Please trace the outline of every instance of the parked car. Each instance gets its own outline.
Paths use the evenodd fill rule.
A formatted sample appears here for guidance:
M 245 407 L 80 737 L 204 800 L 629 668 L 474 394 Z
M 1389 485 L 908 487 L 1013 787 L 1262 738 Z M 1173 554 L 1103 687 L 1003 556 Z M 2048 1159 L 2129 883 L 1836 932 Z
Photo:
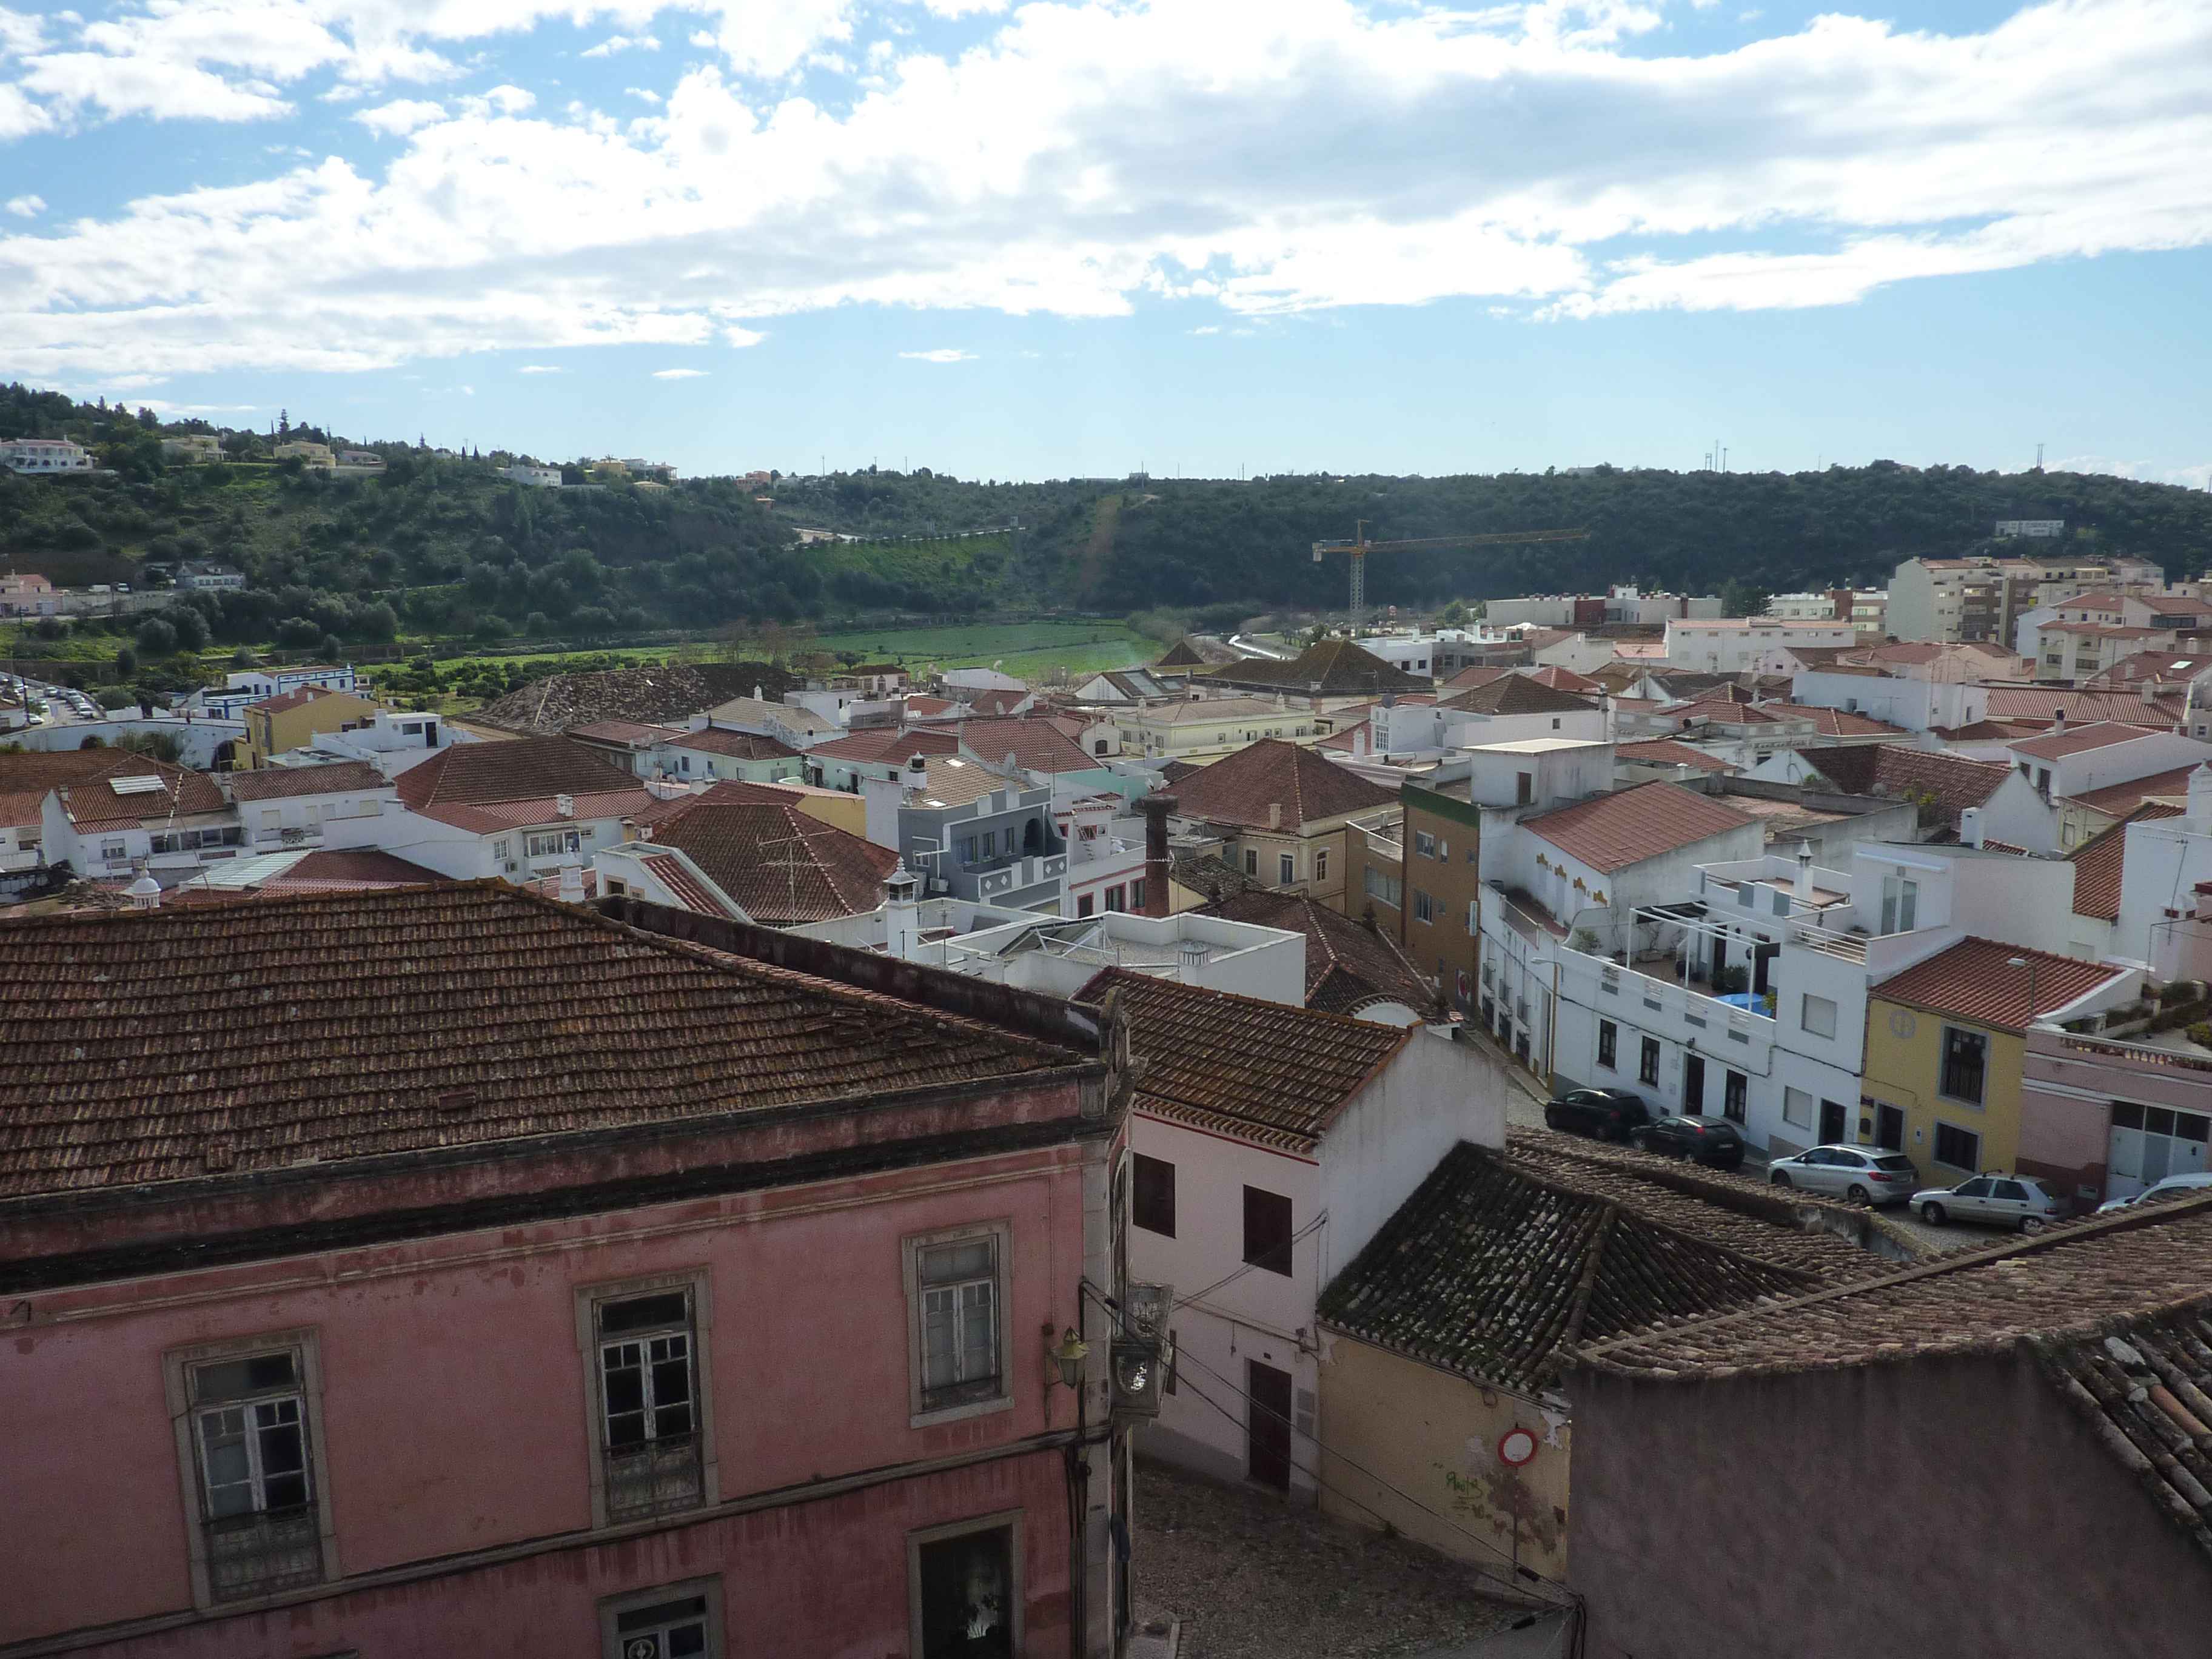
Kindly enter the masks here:
M 1572 1091 L 1551 1101 L 1544 1110 L 1548 1127 L 1614 1141 L 1627 1141 L 1655 1122 L 1655 1115 L 1641 1097 L 1626 1090 L 1594 1088 Z
M 1742 1164 L 1746 1146 L 1738 1127 L 1727 1119 L 1698 1115 L 1665 1115 L 1636 1136 L 1637 1144 L 1651 1152 L 1691 1159 L 1711 1167 L 1733 1170 Z
M 2066 1216 L 2066 1205 L 2033 1178 L 1997 1172 L 1978 1176 L 1951 1188 L 1925 1188 L 1912 1194 L 1911 1206 L 1925 1222 L 1937 1225 L 1951 1220 L 2001 1226 L 2031 1234 Z
M 2212 1188 L 2212 1171 L 2192 1171 L 2166 1176 L 2136 1194 L 2108 1200 L 2099 1206 L 2098 1213 L 2105 1213 L 2127 1208 L 2152 1199 L 2161 1199 L 2192 1190 Z
M 1875 1206 L 1907 1201 L 1918 1176 L 1911 1158 L 1901 1153 L 1845 1145 L 1819 1146 L 1794 1156 L 1776 1159 L 1770 1165 L 1769 1181 L 1775 1186 L 1791 1187 Z

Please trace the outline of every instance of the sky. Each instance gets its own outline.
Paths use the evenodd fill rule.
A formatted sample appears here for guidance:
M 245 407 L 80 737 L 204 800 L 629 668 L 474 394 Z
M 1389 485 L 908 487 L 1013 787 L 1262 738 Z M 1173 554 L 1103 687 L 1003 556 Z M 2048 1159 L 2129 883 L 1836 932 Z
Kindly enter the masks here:
M 258 428 L 283 411 L 349 437 L 671 460 L 686 473 L 908 465 L 996 478 L 1365 471 L 1435 474 L 1595 464 L 1784 470 L 1872 460 L 2077 469 L 2212 487 L 2212 4 L 2204 0 L 1931 1 L 1890 13 L 1746 0 L 1531 0 L 1465 9 L 1393 0 L 93 0 L 78 10 L 0 4 L 0 376 Z

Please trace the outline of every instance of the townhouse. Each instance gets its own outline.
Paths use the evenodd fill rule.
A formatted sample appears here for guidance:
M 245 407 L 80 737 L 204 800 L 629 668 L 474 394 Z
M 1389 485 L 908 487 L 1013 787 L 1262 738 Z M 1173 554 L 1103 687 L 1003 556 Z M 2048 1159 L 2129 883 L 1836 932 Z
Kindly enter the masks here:
M 584 744 L 557 737 L 451 746 L 399 774 L 387 848 L 451 878 L 506 877 L 518 881 L 552 873 L 565 865 L 588 865 L 596 849 L 622 840 L 622 823 L 652 808 L 659 799 L 639 781 Z
M 1291 708 L 1284 699 L 1245 696 L 1188 697 L 1109 710 L 1109 715 L 1124 750 L 1158 762 L 1230 753 L 1263 738 L 1304 741 L 1324 733 L 1328 725 L 1307 708 Z
M 334 690 L 310 682 L 246 704 L 237 714 L 246 730 L 234 746 L 234 766 L 240 770 L 268 767 L 277 755 L 309 745 L 318 732 L 343 733 L 369 723 L 383 709 L 375 701 L 350 691 Z
M 1351 910 L 1356 902 L 1346 889 L 1352 839 L 1371 824 L 1398 820 L 1396 792 L 1355 774 L 1309 748 L 1288 741 L 1262 738 L 1183 779 L 1176 786 L 1178 819 L 1188 828 L 1217 836 L 1231 864 L 1253 879 L 1279 888 L 1297 887 L 1334 908 Z

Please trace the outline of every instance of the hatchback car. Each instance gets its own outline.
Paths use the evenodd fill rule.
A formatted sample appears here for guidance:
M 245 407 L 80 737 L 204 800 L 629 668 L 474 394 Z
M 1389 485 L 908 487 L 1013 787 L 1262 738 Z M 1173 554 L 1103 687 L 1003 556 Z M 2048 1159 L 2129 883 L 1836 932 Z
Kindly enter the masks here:
M 1911 1159 L 1902 1153 L 1846 1145 L 1829 1145 L 1812 1148 L 1802 1153 L 1774 1160 L 1770 1166 L 1769 1182 L 1777 1186 L 1798 1188 L 1820 1194 L 1877 1206 L 1906 1201 L 1912 1193 L 1918 1174 Z
M 1553 1128 L 1614 1141 L 1627 1141 L 1653 1123 L 1655 1116 L 1641 1097 L 1626 1090 L 1594 1088 L 1572 1091 L 1553 1100 L 1545 1108 L 1546 1124 Z
M 2067 1206 L 2032 1178 L 1999 1172 L 1978 1176 L 1951 1188 L 1926 1188 L 1912 1194 L 1912 1207 L 1924 1221 L 1935 1225 L 1954 1220 L 1999 1226 L 2032 1234 L 2065 1217 Z
M 1636 1136 L 1637 1144 L 1651 1152 L 1693 1160 L 1708 1166 L 1731 1170 L 1740 1167 L 1745 1157 L 1745 1144 L 1737 1126 L 1725 1119 L 1698 1115 L 1662 1115 L 1658 1121 Z

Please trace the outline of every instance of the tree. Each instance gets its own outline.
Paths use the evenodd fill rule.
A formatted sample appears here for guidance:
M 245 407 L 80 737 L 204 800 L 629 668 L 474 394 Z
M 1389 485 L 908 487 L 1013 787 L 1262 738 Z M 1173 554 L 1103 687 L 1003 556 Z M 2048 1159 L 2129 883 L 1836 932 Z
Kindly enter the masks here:
M 1725 617 L 1738 618 L 1764 616 L 1771 596 L 1767 590 L 1753 582 L 1735 577 L 1731 577 L 1723 583 L 1721 592 L 1722 612 Z
M 1458 626 L 1464 623 L 1468 618 L 1467 607 L 1463 601 L 1455 599 L 1447 603 L 1441 611 L 1439 620 L 1443 626 Z
M 170 622 L 159 616 L 147 617 L 137 628 L 136 636 L 140 651 L 149 659 L 173 655 L 178 647 L 178 630 Z
M 204 648 L 209 641 L 209 629 L 206 617 L 199 610 L 189 605 L 173 605 L 160 613 L 175 633 L 178 650 L 196 653 Z
M 135 653 L 128 646 L 117 649 L 114 659 L 114 669 L 118 678 L 127 680 L 135 676 L 137 671 L 138 662 Z

